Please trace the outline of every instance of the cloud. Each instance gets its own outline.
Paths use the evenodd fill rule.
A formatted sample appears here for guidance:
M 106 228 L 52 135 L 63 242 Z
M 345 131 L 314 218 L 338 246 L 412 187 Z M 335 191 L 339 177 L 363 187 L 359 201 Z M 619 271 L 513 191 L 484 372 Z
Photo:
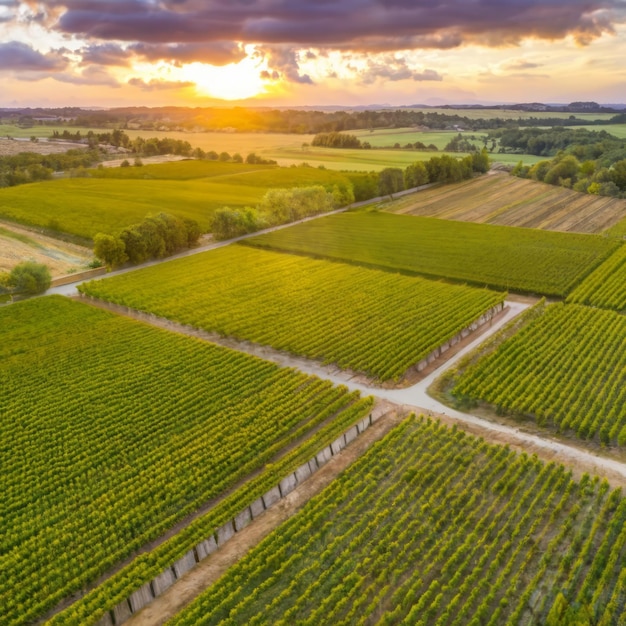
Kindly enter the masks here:
M 78 85 L 103 85 L 115 88 L 119 88 L 121 85 L 117 80 L 100 67 L 96 66 L 90 66 L 79 73 L 73 73 L 65 72 L 54 75 L 53 78 L 58 81 Z
M 503 69 L 509 71 L 523 71 L 531 69 L 535 69 L 542 66 L 542 64 L 532 62 L 521 59 L 513 60 L 506 63 L 502 66 Z
M 0 0 L 0 24 L 14 20 L 16 15 L 17 9 L 19 4 L 17 0 Z
M 281 78 L 287 82 L 303 84 L 313 84 L 313 81 L 309 75 L 300 73 L 299 57 L 297 51 L 291 47 L 279 46 L 264 46 L 258 50 L 258 54 L 267 59 L 268 71 L 263 71 L 260 75 L 264 78 L 270 78 L 274 80 Z
M 147 81 L 136 77 L 130 79 L 127 81 L 129 85 L 136 87 L 144 91 L 157 91 L 179 89 L 194 86 L 194 82 L 170 81 L 165 81 L 154 79 Z
M 167 61 L 176 65 L 183 63 L 200 62 L 218 66 L 239 62 L 247 56 L 242 46 L 230 41 L 217 41 L 206 43 L 174 44 L 169 45 L 138 43 L 130 46 L 129 50 L 146 61 Z
M 7 43 L 0 43 L 0 71 L 29 72 L 56 72 L 61 71 L 67 67 L 68 61 L 63 55 L 62 51 L 52 51 L 44 55 L 26 44 L 16 41 L 12 41 Z
M 395 57 L 390 54 L 378 59 L 368 61 L 366 69 L 361 71 L 356 70 L 356 73 L 360 75 L 360 82 L 365 85 L 371 85 L 379 79 L 392 82 L 405 80 L 422 81 L 440 81 L 444 79 L 439 73 L 431 69 L 427 69 L 420 71 L 410 68 L 405 59 L 401 57 Z
M 129 55 L 127 50 L 116 44 L 110 43 L 104 44 L 92 44 L 80 50 L 79 53 L 82 58 L 82 64 L 89 64 L 111 66 L 129 66 Z
M 572 36 L 581 44 L 587 44 L 603 34 L 614 32 L 614 25 L 626 20 L 626 11 L 623 0 L 476 0 L 346 0 L 335 2 L 325 0 L 152 0 L 52 0 L 42 3 L 51 14 L 59 15 L 54 27 L 64 33 L 95 39 L 156 44 L 194 44 L 230 41 L 297 47 L 325 47 L 358 51 L 430 48 L 452 48 L 468 43 L 480 43 L 490 46 L 517 44 L 526 37 L 554 40 Z

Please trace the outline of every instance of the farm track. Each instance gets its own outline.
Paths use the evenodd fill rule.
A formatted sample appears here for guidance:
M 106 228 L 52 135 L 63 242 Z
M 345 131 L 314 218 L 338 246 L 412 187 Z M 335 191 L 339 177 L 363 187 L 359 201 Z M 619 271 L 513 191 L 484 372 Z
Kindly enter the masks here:
M 314 361 L 275 350 L 268 346 L 239 341 L 187 327 L 165 319 L 94 300 L 88 300 L 90 304 L 120 313 L 149 324 L 172 331 L 206 340 L 268 360 L 284 367 L 293 367 L 307 374 L 312 374 L 361 392 L 406 408 L 414 412 L 434 416 L 449 424 L 455 423 L 474 435 L 480 436 L 493 443 L 509 445 L 517 450 L 536 455 L 546 462 L 553 461 L 567 465 L 578 478 L 585 472 L 605 478 L 615 487 L 626 487 L 626 464 L 614 459 L 600 455 L 571 443 L 565 443 L 548 434 L 540 435 L 525 431 L 519 428 L 453 409 L 431 397 L 427 391 L 432 383 L 459 360 L 529 307 L 528 303 L 507 301 L 505 311 L 485 330 L 469 336 L 466 345 L 450 358 L 431 371 L 417 383 L 403 389 L 392 389 L 376 386 L 363 380 L 360 376 Z

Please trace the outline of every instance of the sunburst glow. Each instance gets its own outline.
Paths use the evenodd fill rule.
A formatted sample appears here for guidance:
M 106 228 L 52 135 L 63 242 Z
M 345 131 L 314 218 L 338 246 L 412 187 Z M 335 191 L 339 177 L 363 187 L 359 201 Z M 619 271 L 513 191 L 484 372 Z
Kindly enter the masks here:
M 214 66 L 196 62 L 185 66 L 182 71 L 184 79 L 195 83 L 199 91 L 213 97 L 229 100 L 233 100 L 253 97 L 265 92 L 265 86 L 260 74 L 262 68 L 253 59 L 245 58 L 240 63 L 221 66 Z

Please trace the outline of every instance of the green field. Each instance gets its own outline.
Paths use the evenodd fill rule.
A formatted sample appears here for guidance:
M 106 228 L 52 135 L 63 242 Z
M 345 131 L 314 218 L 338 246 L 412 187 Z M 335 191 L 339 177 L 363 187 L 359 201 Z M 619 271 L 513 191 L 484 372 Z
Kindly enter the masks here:
M 94 175 L 102 178 L 81 178 L 63 179 L 0 189 L 0 217 L 25 224 L 45 227 L 90 239 L 98 232 L 113 233 L 126 226 L 140 222 L 149 214 L 164 212 L 198 221 L 202 229 L 208 230 L 214 210 L 226 206 L 233 208 L 256 205 L 269 188 L 303 186 L 321 184 L 331 188 L 335 184 L 348 184 L 348 179 L 340 174 L 311 168 L 272 168 L 235 164 L 224 164 L 208 162 L 186 161 L 182 162 L 111 170 L 93 170 Z
M 363 171 L 379 171 L 385 168 L 392 167 L 404 168 L 417 161 L 426 161 L 437 155 L 441 156 L 442 152 L 434 152 L 410 150 L 360 149 L 338 149 L 318 147 L 310 147 L 304 148 L 298 147 L 267 150 L 262 156 L 276 160 L 281 165 L 299 164 L 304 162 L 314 167 L 322 166 L 329 169 Z M 524 164 L 531 165 L 543 159 L 532 155 L 498 154 L 494 153 L 489 155 L 493 161 L 513 166 L 521 160 Z M 466 153 L 451 153 L 455 157 L 462 158 Z
M 534 420 L 542 426 L 553 426 L 561 432 L 573 433 L 584 439 L 597 439 L 606 444 L 626 445 L 626 317 L 618 313 L 571 304 L 566 305 L 560 303 L 548 306 L 544 313 L 490 354 L 469 367 L 457 378 L 452 394 L 465 402 L 476 399 L 483 400 L 500 409 Z
M 378 208 L 390 212 L 465 221 L 570 232 L 598 233 L 614 225 L 626 216 L 626 200 L 581 193 L 531 180 L 518 178 L 504 173 L 492 173 L 487 176 L 482 176 L 458 183 L 430 188 L 390 201 L 379 203 Z
M 618 242 L 599 236 L 563 233 L 459 222 L 375 212 L 356 211 L 322 218 L 272 233 L 247 239 L 245 243 L 250 245 L 317 256 L 394 270 L 399 270 L 502 289 L 558 296 L 565 296 L 591 270 L 617 248 Z
M 310 435 L 330 418 L 340 421 L 346 411 L 354 422 L 369 408 L 344 388 L 231 350 L 157 329 L 60 297 L 47 297 L 12 305 L 0 310 L 0 356 L 3 365 L 0 407 L 3 459 L 1 516 L 2 520 L 2 552 L 0 556 L 0 612 L 3 624 L 26 624 L 174 525 L 177 521 L 274 459 L 290 444 Z
M 626 124 L 622 123 L 623 124 L 610 124 L 598 126 L 594 125 L 587 125 L 572 127 L 573 129 L 582 128 L 586 129 L 590 131 L 601 131 L 603 130 L 617 137 L 622 139 L 626 139 Z
M 490 446 L 482 440 L 422 419 L 406 421 L 370 450 L 300 511 L 260 543 L 168 624 L 178 626 L 232 624 L 288 626 L 295 623 L 302 626 L 363 624 L 435 626 L 565 624 L 623 624 L 623 607 L 626 584 L 626 501 L 618 490 L 610 492 L 607 483 L 594 482 L 587 476 L 577 483 L 563 466 L 543 463 L 500 446 Z
M 618 250 L 601 265 L 571 293 L 567 300 L 569 302 L 610 309 L 626 314 L 626 246 L 622 245 Z
M 413 128 L 387 128 L 383 129 L 361 130 L 349 131 L 349 134 L 355 135 L 363 142 L 369 142 L 373 148 L 392 147 L 397 143 L 402 147 L 409 143 L 421 142 L 428 146 L 433 143 L 441 152 L 449 142 L 459 134 L 469 141 L 472 136 L 475 136 L 474 144 L 478 149 L 482 149 L 484 143 L 478 139 L 482 136 L 486 135 L 486 131 L 474 131 L 460 132 L 457 130 L 444 130 L 440 131 L 420 130 Z
M 263 165 L 235 164 L 228 162 L 196 160 L 183 160 L 167 163 L 149 164 L 138 167 L 101 167 L 88 170 L 87 175 L 92 178 L 122 179 L 173 180 L 183 181 L 218 177 L 223 176 L 237 176 L 254 171 L 265 170 L 277 170 L 276 166 Z
M 614 236 L 626 239 L 626 217 L 620 221 L 607 231 L 608 236 Z
M 505 295 L 485 290 L 434 282 L 418 278 L 241 246 L 224 248 L 80 286 L 80 291 L 90 295 L 211 331 L 262 344 L 368 374 L 383 380 L 400 378 L 407 370 L 481 316 L 485 311 L 503 300 Z

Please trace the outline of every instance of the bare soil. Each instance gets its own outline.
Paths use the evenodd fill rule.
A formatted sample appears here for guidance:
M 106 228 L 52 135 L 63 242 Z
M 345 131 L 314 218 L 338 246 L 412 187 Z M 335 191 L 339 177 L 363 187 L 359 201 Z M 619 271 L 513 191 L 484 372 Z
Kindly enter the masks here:
M 49 269 L 53 278 L 60 277 L 87 267 L 88 263 L 94 258 L 91 250 L 79 245 L 62 241 L 43 234 L 34 229 L 4 221 L 0 221 L 0 271 L 9 271 L 21 261 L 30 260 L 45 264 Z M 9 231 L 26 240 L 20 240 L 2 233 L 2 229 Z
M 158 156 L 146 157 L 141 157 L 141 161 L 143 165 L 164 163 L 185 160 L 189 160 L 189 157 L 187 157 L 176 155 L 156 155 Z M 125 157 L 104 161 L 101 163 L 103 167 L 111 168 L 120 166 L 125 159 L 132 165 L 134 162 L 134 157 L 127 156 Z
M 6 138 L 0 138 L 0 156 L 13 156 L 20 153 L 27 152 L 31 152 L 44 155 L 64 153 L 72 149 L 85 148 L 85 145 L 71 142 L 53 141 L 46 141 L 41 139 L 37 142 L 33 142 L 19 138 L 8 139 Z

